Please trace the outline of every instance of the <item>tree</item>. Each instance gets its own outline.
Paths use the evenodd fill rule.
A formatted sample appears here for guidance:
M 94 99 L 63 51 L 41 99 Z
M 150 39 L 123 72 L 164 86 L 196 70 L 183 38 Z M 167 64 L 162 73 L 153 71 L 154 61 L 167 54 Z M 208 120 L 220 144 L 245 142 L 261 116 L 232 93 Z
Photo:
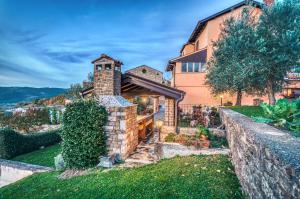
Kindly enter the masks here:
M 66 94 L 67 97 L 74 99 L 81 99 L 80 91 L 81 93 L 83 90 L 83 88 L 81 84 L 77 83 L 78 84 L 71 84 L 69 89 L 68 90 Z
M 255 93 L 260 91 L 259 84 L 257 84 L 258 78 L 248 69 L 246 65 L 252 58 L 251 54 L 248 53 L 255 49 L 255 20 L 250 15 L 248 10 L 244 9 L 240 18 L 230 18 L 224 22 L 220 37 L 217 41 L 213 43 L 214 50 L 212 58 L 209 62 L 209 66 L 207 77 L 207 82 L 212 88 L 212 92 L 215 94 L 220 94 L 225 92 L 236 93 L 237 96 L 236 101 L 236 105 L 241 105 L 242 97 L 242 93 L 245 92 L 250 94 Z
M 293 67 L 299 65 L 300 55 L 300 0 L 285 0 L 282 2 L 278 2 L 272 6 L 264 8 L 256 30 L 256 51 L 250 52 L 253 55 L 255 62 L 249 62 L 248 66 L 252 69 L 255 74 L 261 78 L 261 82 L 264 86 L 269 99 L 269 104 L 276 104 L 275 93 L 282 89 L 283 83 L 288 71 Z
M 89 74 L 88 72 L 88 77 L 87 78 L 88 82 L 94 82 L 94 75 L 91 71 Z

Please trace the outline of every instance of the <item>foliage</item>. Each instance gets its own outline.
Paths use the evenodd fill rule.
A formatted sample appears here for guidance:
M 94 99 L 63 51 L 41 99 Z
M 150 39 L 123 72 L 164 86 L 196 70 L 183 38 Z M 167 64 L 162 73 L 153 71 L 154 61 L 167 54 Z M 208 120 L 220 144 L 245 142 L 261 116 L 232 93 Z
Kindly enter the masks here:
M 49 146 L 54 144 L 60 141 L 59 131 L 54 131 L 43 133 L 37 133 L 25 135 L 23 135 L 14 131 L 10 129 L 3 129 L 1 130 L 0 131 L 0 158 L 9 159 L 19 155 L 33 151 L 38 149 L 41 147 Z
M 172 133 L 169 133 L 165 138 L 165 142 L 174 142 L 175 140 L 176 134 Z
M 234 104 L 230 101 L 228 101 L 222 105 L 226 106 L 232 106 Z
M 241 105 L 242 95 L 242 91 L 251 94 L 258 91 L 254 85 L 260 85 L 256 83 L 256 77 L 249 71 L 245 70 L 247 62 L 248 62 L 253 58 L 249 54 L 255 47 L 255 20 L 251 16 L 248 9 L 244 9 L 240 18 L 236 19 L 232 17 L 228 19 L 224 22 L 220 37 L 217 41 L 213 43 L 214 50 L 212 58 L 209 62 L 209 67 L 207 77 L 207 82 L 212 88 L 213 94 L 221 94 L 225 92 L 236 93 L 237 97 L 236 105 Z
M 152 114 L 154 110 L 149 108 L 150 102 L 149 98 L 143 97 L 136 97 L 134 101 L 134 103 L 138 105 L 137 108 L 137 114 L 140 115 L 145 115 L 149 113 Z
M 260 83 L 268 94 L 270 104 L 275 104 L 275 92 L 280 91 L 282 88 L 286 74 L 295 66 L 299 65 L 300 55 L 300 0 L 286 0 L 282 1 L 278 1 L 272 6 L 264 8 L 255 32 L 256 40 L 255 44 L 256 46 L 256 50 L 248 53 L 255 56 L 253 60 L 249 60 L 248 65 L 249 70 L 252 70 L 255 75 L 260 78 Z
M 211 133 L 209 129 L 205 127 L 200 125 L 199 127 L 198 125 L 198 130 L 196 134 L 196 137 L 199 138 L 202 136 L 206 136 L 210 141 L 210 147 L 213 148 L 219 148 L 228 146 L 227 139 L 223 137 L 219 137 Z
M 28 133 L 33 126 L 39 126 L 45 124 L 50 124 L 49 110 L 47 108 L 39 109 L 34 109 L 33 108 L 26 110 L 25 114 L 21 112 L 15 114 L 11 116 L 6 116 L 2 114 L 0 116 L 0 120 L 1 126 L 7 127 L 7 126 L 12 128 L 18 131 L 23 131 L 27 133 Z
M 91 71 L 89 74 L 88 72 L 87 80 L 88 78 L 88 82 L 94 82 L 94 75 Z
M 63 117 L 62 111 L 58 110 L 54 108 L 53 108 L 49 110 L 50 116 L 51 124 L 60 124 L 62 120 L 62 115 Z
M 179 107 L 179 126 L 182 127 L 195 127 L 200 124 L 203 125 L 206 123 L 205 120 L 203 113 L 202 108 L 199 104 L 198 106 L 193 105 L 193 106 L 188 105 L 186 106 Z
M 181 198 L 198 199 L 202 198 L 209 199 L 240 199 L 244 198 L 240 185 L 228 156 L 215 155 L 213 156 L 201 156 L 179 157 L 171 159 L 163 160 L 158 163 L 143 167 L 130 169 L 113 170 L 108 172 L 93 171 L 88 175 L 75 177 L 70 179 L 63 180 L 57 179 L 57 172 L 45 173 L 34 175 L 0 189 L 0 198 L 7 198 L 5 199 L 16 198 L 28 199 L 35 198 L 97 198 L 106 199 L 111 198 L 126 199 L 131 198 L 135 199 L 140 198 L 146 199 L 161 198 L 167 199 L 176 198 Z
M 263 107 L 257 106 L 234 106 L 232 107 L 228 107 L 233 110 L 249 117 L 264 117 L 264 112 L 262 108 Z
M 220 39 L 214 44 L 215 49 L 210 65 L 208 76 L 208 82 L 213 88 L 213 93 L 218 94 L 224 92 L 232 92 L 237 93 L 237 102 L 241 100 L 241 92 L 262 94 L 267 93 L 269 98 L 269 104 L 275 104 L 275 93 L 282 90 L 285 76 L 295 66 L 299 65 L 300 55 L 300 0 L 286 0 L 276 2 L 273 6 L 264 8 L 257 23 L 253 23 L 249 14 L 245 11 L 241 18 L 235 20 L 231 18 L 224 23 L 224 28 L 222 31 Z
M 193 146 L 197 148 L 201 148 L 202 146 L 201 142 L 200 141 L 201 137 L 203 136 L 207 137 L 210 142 L 210 147 L 213 148 L 219 148 L 228 146 L 226 138 L 218 137 L 214 135 L 210 132 L 208 128 L 204 127 L 203 125 L 199 125 L 197 128 L 198 131 L 197 131 L 195 135 L 191 135 L 181 134 L 177 135 L 173 133 L 170 133 L 166 136 L 165 141 L 166 142 L 172 143 L 172 142 L 181 144 L 187 146 Z
M 254 118 L 256 122 L 271 123 L 275 125 L 275 126 L 285 128 L 293 131 L 297 133 L 300 133 L 300 100 L 297 100 L 290 102 L 286 99 L 281 99 L 277 101 L 275 105 L 269 105 L 265 103 L 262 103 L 261 106 L 264 112 L 264 117 L 256 117 Z
M 78 84 L 71 84 L 69 89 L 67 91 L 66 96 L 71 99 L 81 99 L 81 94 L 80 94 L 83 90 L 83 88 L 81 84 L 77 83 Z
M 95 101 L 80 101 L 73 103 L 66 106 L 66 110 L 64 114 L 63 121 L 62 140 L 63 138 L 62 147 L 63 147 L 62 154 L 68 168 L 85 168 L 95 166 L 97 163 L 100 155 L 104 155 L 106 152 L 106 136 L 104 130 L 104 126 L 107 121 L 107 113 L 104 107 L 100 107 Z
M 50 167 L 54 168 L 55 166 L 54 157 L 56 157 L 61 151 L 61 145 L 59 144 L 55 144 L 55 145 L 43 148 L 44 149 L 39 149 L 35 151 L 21 155 L 15 157 L 13 160 L 27 163 L 32 164 Z
M 211 107 L 211 111 L 209 115 L 209 119 L 210 123 L 209 125 L 212 127 L 215 127 L 221 125 L 221 120 L 220 115 L 217 108 L 213 107 Z

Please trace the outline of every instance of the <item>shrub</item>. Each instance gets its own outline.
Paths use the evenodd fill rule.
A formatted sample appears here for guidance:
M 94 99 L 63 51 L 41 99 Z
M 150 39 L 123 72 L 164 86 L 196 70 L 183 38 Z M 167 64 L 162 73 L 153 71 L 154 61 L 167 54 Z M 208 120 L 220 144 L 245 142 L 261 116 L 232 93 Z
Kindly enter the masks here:
M 227 102 L 222 105 L 224 106 L 233 106 L 233 103 L 231 101 L 227 101 Z
M 43 146 L 45 147 L 48 146 L 52 145 L 59 142 L 61 139 L 59 135 L 59 131 L 54 131 L 43 133 L 38 133 L 23 135 L 10 129 L 4 129 L 0 130 L 0 158 L 9 159 L 13 158 L 13 157 L 36 150 Z
M 11 116 L 3 117 L 1 115 L 0 119 L 3 127 L 4 126 L 8 126 L 18 131 L 23 131 L 27 133 L 28 133 L 33 126 L 39 126 L 45 124 L 50 124 L 50 121 L 49 112 L 47 108 L 42 108 L 44 109 L 29 109 L 24 113 L 15 113 L 15 114 Z
M 104 130 L 104 126 L 107 121 L 107 113 L 105 109 L 97 104 L 95 101 L 79 101 L 72 104 L 67 105 L 66 110 L 63 117 L 62 144 L 62 154 L 68 168 L 85 168 L 95 166 L 98 162 L 99 156 L 106 154 L 106 136 Z
M 176 134 L 172 133 L 169 133 L 165 138 L 165 142 L 174 142 L 175 140 Z
M 297 100 L 290 102 L 286 99 L 281 99 L 277 101 L 275 105 L 269 105 L 265 103 L 262 103 L 261 106 L 264 112 L 264 117 L 254 117 L 254 120 L 258 122 L 269 123 L 274 124 L 274 126 L 285 128 L 293 131 L 296 133 L 300 134 L 300 100 Z

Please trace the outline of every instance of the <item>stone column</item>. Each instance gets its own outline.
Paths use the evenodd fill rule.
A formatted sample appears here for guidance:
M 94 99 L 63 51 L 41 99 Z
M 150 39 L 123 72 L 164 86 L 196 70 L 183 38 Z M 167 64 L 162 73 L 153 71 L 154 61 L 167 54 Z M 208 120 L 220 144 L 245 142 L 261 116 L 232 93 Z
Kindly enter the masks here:
M 165 98 L 165 121 L 164 125 L 169 126 L 175 126 L 175 100 L 170 98 Z
M 153 99 L 153 112 L 155 113 L 159 111 L 159 97 L 157 96 L 152 97 Z
M 106 126 L 105 125 L 105 130 L 107 137 L 108 155 L 111 156 L 116 154 L 120 155 L 121 159 L 124 160 L 135 150 L 138 144 L 138 135 L 137 112 L 137 106 L 129 102 L 120 96 L 102 96 L 99 100 L 99 104 L 105 106 L 108 113 L 108 122 Z

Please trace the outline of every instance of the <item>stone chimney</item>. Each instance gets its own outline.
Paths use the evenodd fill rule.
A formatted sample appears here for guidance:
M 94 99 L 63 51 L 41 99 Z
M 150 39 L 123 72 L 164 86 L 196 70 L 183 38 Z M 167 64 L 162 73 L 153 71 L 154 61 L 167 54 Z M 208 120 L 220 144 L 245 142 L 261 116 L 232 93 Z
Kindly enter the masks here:
M 106 96 L 121 95 L 121 70 L 122 62 L 121 62 L 110 57 L 108 55 L 102 54 L 100 57 L 93 61 L 92 60 L 92 64 L 94 64 L 94 91 L 96 96 Z
M 264 0 L 264 4 L 267 4 L 265 5 L 270 6 L 274 4 L 274 0 Z

